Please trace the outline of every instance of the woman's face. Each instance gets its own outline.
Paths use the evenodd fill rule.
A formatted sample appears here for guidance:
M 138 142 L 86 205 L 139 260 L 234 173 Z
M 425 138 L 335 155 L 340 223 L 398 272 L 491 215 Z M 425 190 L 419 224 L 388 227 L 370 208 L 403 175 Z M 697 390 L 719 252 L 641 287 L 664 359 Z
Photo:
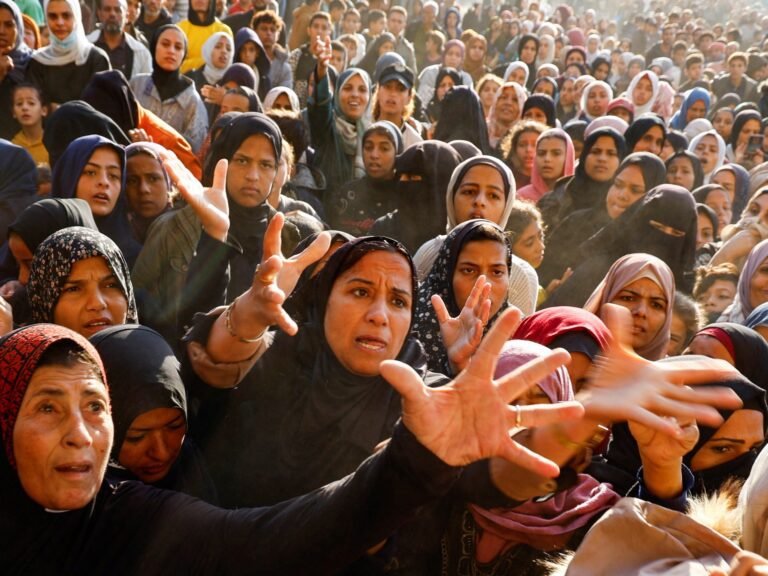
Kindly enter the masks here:
M 250 107 L 249 99 L 245 95 L 234 93 L 223 95 L 220 108 L 220 114 L 224 114 L 230 112 L 239 112 L 244 113 L 249 111 Z
M 6 7 L 0 7 L 0 55 L 6 55 L 14 49 L 18 36 L 18 32 L 12 12 Z
M 395 164 L 396 150 L 390 139 L 383 134 L 371 133 L 365 140 L 363 146 L 363 160 L 366 172 L 370 178 L 377 180 L 391 179 L 394 175 L 394 168 Z
M 385 251 L 377 251 L 365 255 L 353 266 L 340 275 L 335 281 L 327 304 L 324 322 L 324 332 L 328 345 L 343 367 L 353 374 L 364 376 L 375 376 L 379 374 L 380 363 L 397 357 L 407 337 L 410 324 L 413 298 L 410 266 L 402 255 Z
M 712 177 L 711 181 L 713 184 L 717 184 L 723 187 L 727 191 L 732 203 L 735 196 L 736 186 L 736 177 L 734 172 L 730 169 L 726 170 L 722 169 Z
M 362 77 L 358 74 L 355 74 L 345 83 L 340 92 L 340 108 L 344 116 L 349 120 L 353 122 L 359 120 L 365 113 L 370 96 L 368 88 Z
M 658 156 L 661 153 L 665 138 L 664 130 L 659 126 L 654 126 L 644 133 L 634 147 L 633 152 L 647 152 Z
M 717 162 L 719 149 L 717 139 L 711 135 L 705 135 L 696 146 L 694 151 L 701 162 L 704 173 L 708 174 L 714 170 Z
M 243 63 L 249 66 L 254 66 L 258 57 L 259 53 L 259 49 L 254 42 L 247 42 L 242 45 L 239 54 L 239 60 Z
M 512 71 L 508 77 L 508 82 L 514 82 L 521 86 L 525 86 L 526 80 L 526 75 L 525 70 L 521 67 L 517 67 Z
M 538 141 L 536 149 L 536 154 L 535 163 L 538 172 L 545 181 L 553 181 L 561 177 L 564 171 L 567 151 L 566 142 L 560 138 L 554 137 L 549 137 Z
M 670 162 L 667 172 L 666 181 L 669 183 L 681 186 L 690 191 L 692 190 L 695 180 L 695 174 L 691 163 L 687 158 L 679 157 Z
M 538 268 L 543 260 L 545 250 L 544 235 L 540 223 L 535 218 L 526 227 L 512 246 L 512 250 L 513 254 L 528 262 L 534 268 Z
M 462 51 L 460 47 L 453 45 L 445 51 L 444 56 L 444 65 L 453 68 L 460 69 L 463 63 Z
M 618 152 L 614 139 L 609 136 L 600 136 L 587 154 L 585 161 L 585 172 L 589 177 L 598 182 L 606 182 L 613 178 L 620 163 Z
M 12 255 L 18 266 L 19 270 L 17 278 L 22 285 L 26 285 L 29 281 L 30 267 L 34 255 L 22 238 L 16 232 L 9 232 L 8 247 Z
M 277 163 L 274 149 L 270 141 L 264 135 L 256 134 L 245 139 L 229 161 L 229 165 L 227 173 L 227 195 L 238 205 L 248 208 L 259 206 L 264 202 L 270 194 L 277 174 Z
M 704 214 L 699 213 L 697 216 L 697 237 L 696 248 L 697 250 L 706 244 L 715 241 L 714 232 L 714 228 L 709 217 Z
M 88 338 L 94 334 L 110 326 L 125 324 L 127 320 L 128 302 L 118 280 L 104 258 L 97 256 L 77 261 L 72 265 L 69 276 L 63 285 L 60 294 L 53 311 L 53 322 L 70 329 Z
M 730 111 L 720 110 L 715 115 L 712 122 L 714 128 L 724 141 L 729 141 L 733 124 L 733 115 Z
M 686 124 L 696 119 L 705 117 L 707 110 L 705 102 L 702 100 L 697 100 L 692 103 L 689 107 L 687 111 L 686 118 Z
M 559 94 L 560 102 L 561 106 L 569 106 L 573 105 L 574 101 L 574 82 L 571 80 L 566 80 L 563 84 Z
M 395 51 L 394 50 L 394 45 L 393 43 L 389 41 L 385 41 L 380 45 L 378 54 L 380 56 L 386 53 Z
M 589 92 L 587 98 L 587 113 L 594 118 L 602 116 L 606 113 L 607 107 L 609 103 L 610 96 L 607 90 L 602 86 L 594 86 Z
M 535 61 L 537 54 L 537 47 L 535 42 L 529 39 L 520 49 L 519 59 L 523 62 L 527 64 L 531 64 Z
M 615 219 L 625 212 L 629 207 L 641 199 L 645 195 L 646 191 L 643 173 L 641 169 L 636 165 L 628 165 L 616 175 L 615 179 L 606 196 L 606 209 L 610 218 Z
M 749 292 L 749 296 L 750 304 L 753 309 L 765 302 L 768 301 L 768 258 L 762 262 L 761 262 L 750 281 Z
M 499 171 L 488 165 L 480 164 L 469 169 L 462 180 L 454 196 L 454 207 L 457 223 L 462 223 L 471 219 L 481 218 L 500 224 L 505 205 L 504 181 Z
M 451 76 L 445 75 L 441 80 L 436 90 L 437 100 L 441 102 L 444 98 L 446 93 L 455 86 L 454 80 Z
M 641 278 L 625 286 L 611 302 L 627 308 L 632 314 L 633 323 L 632 336 L 633 349 L 637 350 L 649 344 L 658 334 L 663 327 L 666 320 L 667 299 L 661 287 L 655 282 L 648 278 Z
M 610 68 L 608 64 L 602 62 L 595 70 L 593 74 L 596 80 L 600 80 L 605 81 L 609 74 Z
M 221 37 L 212 50 L 212 58 L 211 58 L 213 66 L 220 69 L 224 69 L 228 67 L 231 58 L 232 50 L 231 42 L 228 37 Z
M 529 131 L 521 134 L 517 140 L 515 149 L 515 153 L 520 163 L 520 171 L 527 176 L 531 175 L 536 155 L 536 144 L 539 134 L 538 132 Z
M 647 76 L 643 76 L 637 83 L 633 91 L 632 96 L 633 102 L 638 106 L 642 106 L 648 103 L 651 99 L 653 92 L 652 82 L 649 80 Z
M 503 123 L 511 123 L 518 119 L 520 112 L 519 104 L 515 90 L 511 86 L 502 91 L 496 103 L 496 118 Z
M 109 147 L 103 147 L 95 149 L 83 169 L 77 185 L 75 197 L 87 201 L 94 216 L 101 217 L 111 214 L 120 196 L 122 181 L 122 171 L 120 159 L 116 151 Z
M 186 432 L 186 419 L 183 411 L 178 408 L 157 408 L 143 413 L 135 418 L 127 431 L 118 456 L 119 464 L 128 470 L 144 483 L 152 484 L 161 480 L 167 475 L 179 455 Z
M 164 70 L 170 72 L 177 70 L 181 65 L 184 58 L 185 50 L 185 42 L 182 33 L 175 29 L 168 29 L 162 33 L 158 39 L 155 54 L 155 59 L 160 67 Z
M 479 41 L 474 41 L 468 48 L 468 59 L 473 62 L 477 62 L 480 63 L 484 60 L 486 51 L 483 43 Z
M 488 111 L 493 104 L 495 100 L 495 96 L 498 89 L 501 86 L 495 82 L 491 81 L 486 81 L 483 86 L 479 94 L 480 99 L 484 109 Z
M 524 113 L 523 118 L 526 119 L 536 121 L 546 125 L 548 121 L 547 117 L 544 111 L 540 108 L 535 107 L 531 107 Z
M 762 194 L 750 202 L 743 216 L 756 219 L 759 222 L 768 225 L 768 194 Z
M 66 39 L 73 31 L 76 23 L 74 15 L 68 3 L 64 0 L 52 0 L 48 5 L 46 12 L 46 18 L 47 26 L 53 36 L 62 41 Z
M 13 448 L 19 480 L 26 494 L 39 505 L 50 510 L 73 510 L 82 508 L 94 499 L 102 483 L 113 439 L 114 430 L 109 410 L 109 396 L 105 386 L 92 367 L 79 362 L 73 366 L 48 365 L 38 368 L 33 374 L 23 398 L 13 432 Z
M 158 160 L 146 154 L 139 153 L 128 158 L 126 166 L 126 193 L 129 209 L 134 213 L 143 218 L 153 218 L 161 214 L 170 204 L 169 191 L 161 164 Z
M 717 216 L 719 229 L 722 230 L 726 225 L 730 224 L 732 217 L 732 206 L 730 196 L 727 191 L 720 189 L 715 189 L 708 194 L 704 203 L 706 205 L 714 210 Z
M 736 295 L 737 286 L 734 282 L 722 279 L 718 279 L 705 291 L 698 297 L 698 302 L 707 314 L 722 313 L 733 301 Z
M 737 146 L 746 146 L 751 135 L 762 134 L 762 127 L 760 121 L 756 119 L 750 119 L 744 123 L 742 129 L 739 134 L 737 142 Z
M 287 94 L 281 93 L 275 100 L 272 107 L 273 110 L 292 110 L 292 106 L 289 98 Z
M 507 250 L 504 244 L 491 240 L 468 241 L 460 251 L 454 271 L 452 282 L 456 304 L 459 309 L 463 307 L 480 275 L 486 275 L 486 282 L 491 283 L 491 317 L 497 313 L 507 297 L 509 281 L 509 271 L 507 267 Z
M 708 469 L 729 462 L 750 451 L 758 449 L 763 443 L 765 439 L 763 430 L 764 422 L 763 416 L 758 410 L 742 409 L 734 412 L 718 429 L 712 438 L 703 445 L 691 459 L 691 468 L 694 472 Z
M 535 86 L 533 93 L 536 94 L 546 94 L 554 99 L 554 87 L 548 82 L 540 82 Z M 538 77 L 542 77 L 541 75 Z

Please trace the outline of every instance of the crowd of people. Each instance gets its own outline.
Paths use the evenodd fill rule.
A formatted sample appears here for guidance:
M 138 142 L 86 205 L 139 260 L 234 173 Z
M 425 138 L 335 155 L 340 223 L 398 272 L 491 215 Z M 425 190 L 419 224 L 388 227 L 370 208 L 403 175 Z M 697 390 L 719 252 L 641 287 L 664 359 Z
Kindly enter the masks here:
M 391 576 L 693 574 L 745 576 L 768 573 L 768 220 L 768 8 L 763 4 L 709 0 L 591 0 L 557 5 L 531 0 L 234 0 L 0 0 L 0 544 L 2 574 L 326 574 Z

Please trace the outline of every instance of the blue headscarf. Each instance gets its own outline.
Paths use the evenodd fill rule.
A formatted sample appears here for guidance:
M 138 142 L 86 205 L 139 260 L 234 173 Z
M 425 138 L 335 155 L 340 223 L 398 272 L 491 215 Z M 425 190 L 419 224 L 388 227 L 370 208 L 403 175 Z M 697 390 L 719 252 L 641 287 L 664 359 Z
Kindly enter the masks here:
M 768 326 L 768 302 L 761 304 L 752 311 L 747 318 L 744 324 L 747 328 L 755 329 L 755 328 L 763 326 Z
M 21 11 L 15 2 L 11 0 L 0 0 L 0 8 L 6 8 L 11 12 L 16 26 L 16 42 L 12 49 L 7 55 L 11 57 L 13 64 L 13 68 L 7 75 L 15 82 L 20 83 L 25 79 L 25 71 L 28 63 L 32 55 L 32 51 L 24 42 L 24 24 Z
M 53 170 L 51 186 L 51 196 L 59 198 L 72 198 L 76 197 L 78 183 L 84 168 L 96 149 L 105 147 L 114 150 L 117 154 L 120 161 L 121 171 L 121 193 L 114 208 L 108 216 L 93 216 L 100 231 L 114 241 L 122 251 L 129 265 L 133 264 L 141 248 L 139 242 L 133 237 L 130 224 L 127 216 L 127 209 L 125 196 L 122 192 L 125 188 L 125 168 L 126 160 L 125 151 L 123 147 L 106 138 L 96 135 L 78 137 L 69 144 Z
M 680 109 L 673 117 L 670 122 L 670 127 L 679 130 L 683 130 L 688 123 L 687 116 L 689 108 L 697 101 L 704 101 L 707 114 L 711 104 L 710 96 L 707 90 L 700 87 L 696 87 L 686 92 L 683 102 Z

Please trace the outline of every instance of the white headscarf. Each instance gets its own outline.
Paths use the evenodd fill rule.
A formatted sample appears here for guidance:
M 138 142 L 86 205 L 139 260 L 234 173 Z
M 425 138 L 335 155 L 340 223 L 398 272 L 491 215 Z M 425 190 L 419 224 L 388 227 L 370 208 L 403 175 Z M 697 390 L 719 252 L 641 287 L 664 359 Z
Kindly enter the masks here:
M 539 56 L 537 62 L 539 65 L 552 63 L 554 59 L 556 49 L 555 44 L 554 37 L 548 34 L 544 34 L 540 36 L 540 46 L 544 46 L 546 49 L 546 53 Z
M 718 147 L 718 155 L 716 163 L 712 170 L 709 172 L 704 174 L 704 183 L 709 185 L 712 174 L 723 165 L 725 159 L 726 149 L 726 144 L 720 135 L 714 130 L 709 130 L 694 137 L 690 142 L 688 147 L 688 151 L 696 154 L 695 150 L 700 141 L 706 136 L 714 136 Z
M 264 100 L 264 109 L 266 113 L 272 110 L 275 102 L 279 96 L 285 94 L 287 97 L 291 106 L 291 111 L 296 112 L 301 112 L 301 106 L 297 94 L 290 88 L 280 86 L 271 89 L 267 94 Z
M 587 104 L 589 93 L 594 89 L 598 87 L 602 87 L 607 91 L 609 102 L 613 97 L 613 91 L 610 85 L 603 81 L 594 80 L 587 85 L 582 92 L 581 101 L 580 100 L 581 111 L 586 118 L 590 121 L 594 119 L 587 111 Z
M 203 75 L 209 84 L 214 85 L 218 83 L 224 75 L 226 71 L 233 62 L 234 52 L 234 45 L 232 37 L 228 33 L 222 32 L 217 32 L 209 37 L 202 46 L 202 56 L 205 62 L 203 70 Z M 226 39 L 230 47 L 228 62 L 224 68 L 215 67 L 212 63 L 213 51 L 216 45 L 222 37 Z
M 82 15 L 79 2 L 75 0 L 65 0 L 73 14 L 73 30 L 65 40 L 60 40 L 51 32 L 49 45 L 34 52 L 32 58 L 42 64 L 49 66 L 62 66 L 73 62 L 78 66 L 85 64 L 93 46 L 87 39 L 85 33 L 82 22 Z M 48 6 L 51 0 L 45 0 L 44 8 L 46 15 Z M 23 30 L 17 32 L 23 36 Z
M 521 61 L 516 61 L 509 64 L 504 73 L 503 79 L 505 83 L 509 82 L 509 77 L 513 71 L 517 69 L 521 69 L 525 71 L 525 78 L 522 84 L 523 88 L 526 86 L 529 78 L 530 71 L 527 64 Z
M 634 104 L 635 108 L 635 112 L 634 116 L 637 117 L 644 113 L 651 112 L 659 93 L 659 81 L 657 76 L 653 71 L 646 70 L 637 74 L 631 81 L 626 92 L 626 98 Z M 650 81 L 652 86 L 652 95 L 648 102 L 642 105 L 638 105 L 633 98 L 633 92 L 639 81 L 645 77 Z

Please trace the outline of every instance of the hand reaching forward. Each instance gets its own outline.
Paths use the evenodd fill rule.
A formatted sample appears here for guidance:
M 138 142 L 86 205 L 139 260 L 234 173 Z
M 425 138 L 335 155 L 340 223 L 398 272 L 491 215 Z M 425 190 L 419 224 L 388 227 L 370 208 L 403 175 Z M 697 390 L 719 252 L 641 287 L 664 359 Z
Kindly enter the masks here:
M 590 376 L 590 383 L 576 396 L 584 405 L 587 418 L 604 423 L 623 421 L 632 421 L 668 435 L 681 437 L 685 434 L 678 422 L 696 421 L 708 426 L 717 427 L 723 422 L 715 407 L 734 409 L 741 407 L 741 402 L 734 392 L 725 388 L 710 387 L 696 390 L 686 385 L 710 381 L 734 371 L 732 367 L 723 361 L 700 357 L 669 363 L 657 363 L 641 358 L 631 349 L 631 318 L 627 309 L 607 303 L 602 310 L 601 316 L 613 334 L 613 342 L 604 358 L 600 358 Z
M 464 369 L 482 340 L 483 330 L 488 321 L 490 314 L 491 301 L 489 297 L 491 289 L 491 284 L 486 282 L 486 277 L 482 274 L 477 280 L 459 315 L 455 317 L 451 317 L 444 302 L 438 294 L 432 295 L 431 300 L 440 328 L 443 344 L 446 349 L 448 358 L 456 374 Z
M 283 308 L 283 303 L 292 292 L 301 274 L 307 266 L 321 259 L 329 249 L 331 240 L 330 233 L 322 233 L 302 252 L 289 258 L 283 256 L 281 250 L 281 234 L 285 218 L 283 214 L 277 213 L 270 222 L 265 234 L 262 260 L 255 273 L 251 287 L 239 297 L 238 312 L 242 317 L 238 316 L 238 325 L 249 325 L 249 332 L 258 332 L 270 326 L 275 325 L 285 332 L 292 335 L 296 333 L 298 329 L 296 324 Z
M 226 191 L 228 163 L 226 159 L 219 160 L 215 168 L 212 187 L 205 188 L 173 153 L 166 151 L 161 153 L 163 164 L 184 199 L 192 208 L 199 219 L 206 233 L 210 236 L 222 242 L 226 240 L 230 224 L 229 217 L 229 209 Z
M 508 405 L 538 381 L 568 361 L 569 357 L 565 351 L 557 350 L 546 356 L 523 366 L 497 380 L 493 379 L 497 358 L 505 342 L 514 332 L 522 315 L 516 310 L 507 310 L 500 317 L 486 336 L 464 370 L 448 385 L 437 388 L 428 388 L 412 368 L 398 361 L 384 361 L 381 366 L 381 373 L 403 397 L 402 419 L 404 423 L 420 442 L 449 465 L 459 466 L 490 457 L 499 457 L 513 462 L 543 476 L 554 477 L 560 472 L 557 465 L 515 442 L 510 436 L 510 431 L 518 424 L 525 427 L 534 427 L 553 422 L 579 418 L 583 413 L 581 405 L 573 402 L 550 405 L 518 407 Z

